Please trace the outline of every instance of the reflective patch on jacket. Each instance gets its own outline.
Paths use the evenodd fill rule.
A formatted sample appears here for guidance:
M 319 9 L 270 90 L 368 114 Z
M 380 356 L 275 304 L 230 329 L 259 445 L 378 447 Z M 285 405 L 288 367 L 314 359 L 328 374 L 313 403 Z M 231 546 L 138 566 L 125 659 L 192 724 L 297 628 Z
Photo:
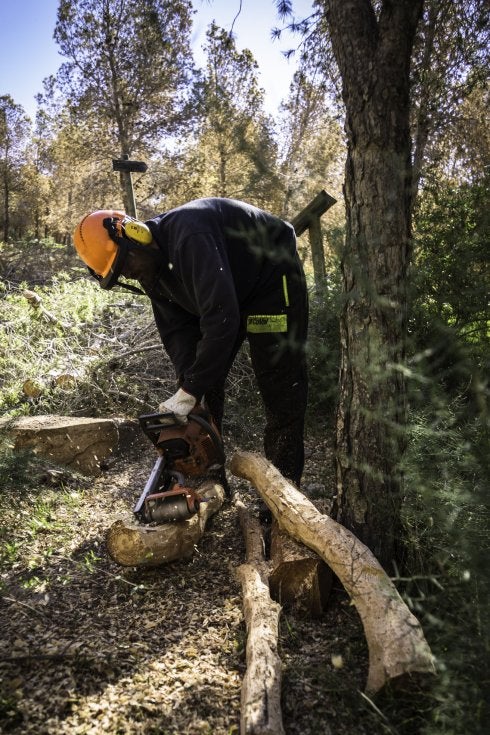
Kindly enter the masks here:
M 283 275 L 282 279 L 283 285 L 283 289 L 284 299 L 286 307 L 289 307 L 289 295 L 288 290 L 287 279 L 286 275 Z
M 287 332 L 287 314 L 269 314 L 267 315 L 249 315 L 247 318 L 247 333 L 270 333 Z

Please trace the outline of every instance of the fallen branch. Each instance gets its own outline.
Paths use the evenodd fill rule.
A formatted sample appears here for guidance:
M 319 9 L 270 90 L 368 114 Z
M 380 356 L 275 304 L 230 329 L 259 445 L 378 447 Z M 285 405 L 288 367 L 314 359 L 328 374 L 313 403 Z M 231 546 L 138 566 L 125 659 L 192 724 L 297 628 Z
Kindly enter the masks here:
M 281 662 L 277 651 L 279 619 L 281 606 L 270 598 L 268 580 L 268 567 L 264 559 L 264 545 L 261 527 L 259 521 L 251 515 L 241 501 L 236 501 L 240 522 L 245 541 L 247 562 L 238 568 L 237 573 L 242 585 L 245 619 L 248 636 L 246 650 L 247 669 L 243 680 L 241 694 L 241 722 L 240 732 L 244 735 L 284 735 L 280 700 L 281 694 Z
M 3 595 L 2 598 L 4 600 L 20 606 L 29 610 L 29 611 L 41 616 L 41 617 L 48 618 L 47 614 L 43 611 L 28 604 L 24 602 L 8 596 Z
M 238 451 L 233 457 L 230 468 L 234 474 L 253 483 L 283 529 L 296 539 L 315 551 L 324 559 L 339 579 L 355 604 L 363 625 L 369 649 L 369 669 L 365 692 L 373 694 L 380 690 L 389 680 L 415 672 L 434 673 L 434 660 L 419 623 L 403 601 L 392 582 L 372 553 L 356 536 L 328 516 L 321 514 L 307 498 L 283 477 L 278 470 L 259 454 Z
M 54 314 L 46 309 L 42 304 L 42 298 L 37 293 L 30 290 L 24 290 L 23 295 L 27 300 L 29 305 L 43 317 L 47 321 L 63 328 L 64 329 L 69 329 L 72 325 L 68 323 L 60 321 Z
M 152 344 L 146 346 L 136 347 L 133 349 L 127 350 L 120 353 L 113 354 L 107 358 L 107 362 L 115 362 L 120 359 L 126 357 L 135 355 L 150 351 L 154 351 L 158 350 L 162 351 L 162 342 L 158 343 Z

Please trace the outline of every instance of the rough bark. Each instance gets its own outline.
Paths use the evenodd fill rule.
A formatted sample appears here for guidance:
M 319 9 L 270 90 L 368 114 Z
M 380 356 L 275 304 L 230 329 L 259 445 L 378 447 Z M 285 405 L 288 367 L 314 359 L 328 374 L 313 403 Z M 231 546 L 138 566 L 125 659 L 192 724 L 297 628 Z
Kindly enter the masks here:
M 270 598 L 268 580 L 268 567 L 264 558 L 264 544 L 260 522 L 250 514 L 242 503 L 238 500 L 237 505 L 241 527 L 245 539 L 247 563 L 240 566 L 237 571 L 238 577 L 242 585 L 244 613 L 248 637 L 246 649 L 247 670 L 243 679 L 241 694 L 241 725 L 240 732 L 244 735 L 282 735 L 283 730 L 281 707 L 281 662 L 277 650 L 279 621 L 281 606 Z
M 348 530 L 326 515 L 321 514 L 309 500 L 280 474 L 278 470 L 259 454 L 239 452 L 232 459 L 230 469 L 236 475 L 252 482 L 284 530 L 296 539 L 312 549 L 324 559 L 340 580 L 356 607 L 363 625 L 369 652 L 369 668 L 366 691 L 372 694 L 380 690 L 389 680 L 416 672 L 434 673 L 434 660 L 419 623 L 404 603 L 393 584 L 370 550 Z
M 401 500 L 400 458 L 404 448 L 405 388 L 403 373 L 407 273 L 410 251 L 411 148 L 409 130 L 409 69 L 414 37 L 423 4 L 422 0 L 383 1 L 376 12 L 372 3 L 361 0 L 327 0 L 325 5 L 332 46 L 341 73 L 348 145 L 345 182 L 346 238 L 342 269 L 345 298 L 341 321 L 341 356 L 339 401 L 337 417 L 337 518 L 367 544 L 387 569 L 394 558 Z
M 132 517 L 117 520 L 108 530 L 106 536 L 106 546 L 109 554 L 115 562 L 122 566 L 156 567 L 178 559 L 187 559 L 193 556 L 196 545 L 203 536 L 208 519 L 219 510 L 224 501 L 225 494 L 222 486 L 212 482 L 206 482 L 197 491 L 205 501 L 200 506 L 199 512 L 187 520 L 154 526 L 138 524 Z

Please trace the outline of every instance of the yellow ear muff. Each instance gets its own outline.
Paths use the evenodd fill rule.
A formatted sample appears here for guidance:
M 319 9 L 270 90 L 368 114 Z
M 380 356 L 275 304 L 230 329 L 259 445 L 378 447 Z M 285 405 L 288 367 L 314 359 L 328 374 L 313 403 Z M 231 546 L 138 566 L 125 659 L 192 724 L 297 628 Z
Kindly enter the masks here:
M 134 220 L 129 220 L 123 222 L 125 236 L 138 243 L 144 245 L 150 245 L 153 239 L 151 232 L 147 225 L 141 222 Z

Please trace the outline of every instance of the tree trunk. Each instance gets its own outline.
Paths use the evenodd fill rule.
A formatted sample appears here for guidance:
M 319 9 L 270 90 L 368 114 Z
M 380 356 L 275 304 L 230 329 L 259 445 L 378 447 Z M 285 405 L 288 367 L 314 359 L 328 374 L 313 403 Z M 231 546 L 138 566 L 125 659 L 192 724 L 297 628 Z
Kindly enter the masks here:
M 430 108 L 433 103 L 431 84 L 422 84 L 415 116 L 413 155 L 412 194 L 412 211 L 414 210 L 421 176 L 425 152 L 430 131 Z M 441 10 L 440 3 L 434 3 L 429 4 L 427 21 L 424 31 L 424 42 L 421 66 L 421 75 L 427 77 L 430 73 L 431 61 L 433 54 L 436 30 Z
M 377 18 L 371 3 L 361 0 L 326 0 L 327 17 L 335 55 L 341 73 L 346 114 L 348 149 L 344 195 L 346 204 L 346 238 L 342 269 L 345 298 L 340 327 L 341 349 L 340 384 L 337 418 L 337 519 L 368 545 L 385 567 L 389 568 L 394 557 L 401 502 L 400 458 L 404 448 L 405 388 L 402 368 L 406 317 L 406 283 L 410 249 L 410 211 L 411 177 L 409 122 L 409 69 L 413 39 L 423 4 L 422 0 L 383 1 Z
M 355 605 L 363 624 L 369 651 L 369 669 L 366 690 L 372 694 L 380 690 L 389 680 L 415 673 L 434 674 L 434 660 L 420 625 L 401 598 L 393 584 L 369 549 L 349 531 L 326 515 L 322 515 L 306 497 L 282 476 L 276 468 L 261 455 L 248 452 L 239 452 L 233 456 L 230 467 L 233 473 L 252 482 L 284 530 L 297 540 L 308 546 L 324 559 L 342 583 Z
M 0 419 L 0 436 L 6 436 L 16 451 L 27 449 L 52 462 L 89 476 L 100 475 L 101 469 L 117 450 L 119 439 L 118 423 L 113 419 L 59 416 L 51 415 L 22 416 L 12 419 Z
M 10 215 L 9 186 L 8 161 L 6 156 L 4 164 L 5 165 L 4 182 L 4 197 L 3 203 L 4 215 L 3 238 L 4 242 L 8 242 L 10 238 Z

